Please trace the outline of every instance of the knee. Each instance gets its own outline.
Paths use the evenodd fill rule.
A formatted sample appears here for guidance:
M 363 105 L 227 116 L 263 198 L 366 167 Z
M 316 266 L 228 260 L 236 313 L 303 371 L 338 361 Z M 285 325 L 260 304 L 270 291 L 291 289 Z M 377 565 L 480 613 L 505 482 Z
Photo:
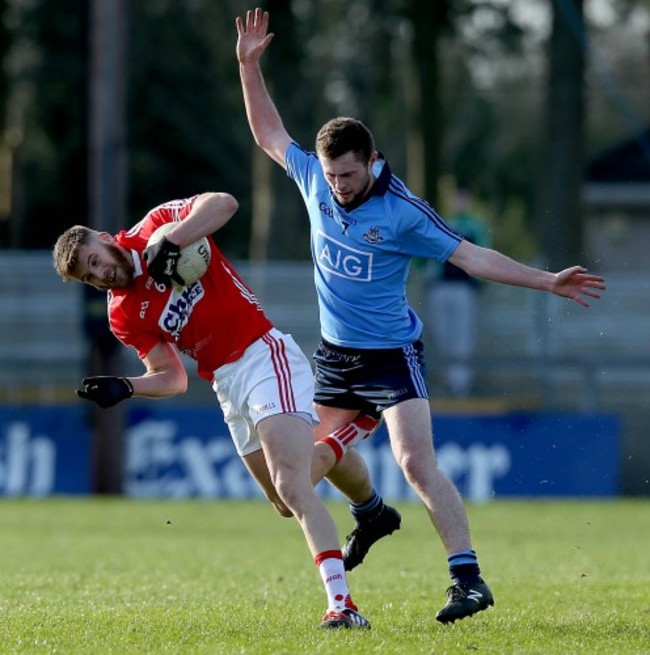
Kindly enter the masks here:
M 427 458 L 422 458 L 412 455 L 405 455 L 400 460 L 400 466 L 408 482 L 413 485 L 418 486 L 423 486 L 429 480 L 436 475 L 436 469 L 435 460 L 432 461 Z
M 279 494 L 274 492 L 275 493 L 267 493 L 267 498 L 273 507 L 280 516 L 286 518 L 292 518 L 294 515 L 292 511 Z
M 289 513 L 289 517 L 301 512 L 299 512 L 300 504 L 300 494 L 298 494 L 294 486 L 289 482 L 278 481 L 276 485 L 277 492 L 282 504 L 286 508 Z
M 278 499 L 279 500 L 270 499 L 272 505 L 276 511 L 281 517 L 286 518 L 293 518 L 294 514 L 282 501 Z

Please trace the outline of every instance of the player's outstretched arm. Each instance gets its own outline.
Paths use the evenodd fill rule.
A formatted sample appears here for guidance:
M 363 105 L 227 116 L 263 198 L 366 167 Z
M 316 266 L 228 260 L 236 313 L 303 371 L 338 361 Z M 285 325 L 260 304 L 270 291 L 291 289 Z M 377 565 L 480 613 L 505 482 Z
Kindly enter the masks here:
M 80 387 L 77 391 L 77 395 L 81 398 L 94 402 L 102 408 L 108 408 L 130 398 L 134 395 L 153 398 L 162 398 L 184 393 L 187 389 L 187 374 L 181 361 L 173 346 L 166 342 L 159 342 L 147 355 L 143 360 L 146 370 L 145 374 L 141 376 L 120 377 L 116 376 L 98 376 L 84 378 Z
M 585 307 L 590 306 L 586 298 L 598 299 L 606 287 L 604 277 L 588 273 L 586 269 L 580 266 L 570 267 L 558 273 L 553 273 L 525 265 L 512 259 L 493 249 L 480 247 L 463 240 L 459 245 L 449 261 L 473 276 L 485 280 L 550 292 L 556 295 L 568 298 Z
M 253 11 L 248 11 L 244 20 L 240 17 L 235 18 L 238 37 L 236 50 L 247 117 L 255 142 L 275 161 L 286 169 L 285 152 L 292 140 L 284 127 L 282 120 L 267 90 L 260 66 L 260 58 L 274 37 L 273 33 L 268 33 L 269 13 L 257 8 Z
M 574 266 L 555 274 L 555 280 L 550 292 L 557 295 L 571 299 L 584 307 L 589 307 L 589 303 L 583 297 L 598 299 L 606 288 L 605 281 L 603 277 L 588 273 L 586 268 L 579 266 Z
M 156 398 L 166 397 L 185 393 L 188 385 L 187 373 L 174 347 L 169 343 L 161 341 L 152 348 L 142 361 L 146 369 L 145 375 L 129 378 L 134 388 L 134 395 Z

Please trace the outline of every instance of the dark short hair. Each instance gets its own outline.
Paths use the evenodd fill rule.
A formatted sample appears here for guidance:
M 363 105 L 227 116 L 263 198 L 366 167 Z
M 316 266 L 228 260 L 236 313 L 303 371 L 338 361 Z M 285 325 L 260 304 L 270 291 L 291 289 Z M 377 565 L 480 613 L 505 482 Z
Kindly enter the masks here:
M 359 159 L 367 163 L 375 150 L 374 138 L 369 129 L 360 120 L 350 117 L 337 117 L 326 122 L 320 129 L 316 138 L 316 151 L 317 155 L 327 159 L 335 159 L 349 152 L 353 152 Z
M 91 235 L 94 231 L 87 227 L 79 225 L 76 225 L 65 231 L 57 240 L 53 248 L 52 254 L 54 267 L 57 273 L 63 281 L 67 281 L 75 279 L 74 273 L 78 263 L 79 248 L 88 243 Z

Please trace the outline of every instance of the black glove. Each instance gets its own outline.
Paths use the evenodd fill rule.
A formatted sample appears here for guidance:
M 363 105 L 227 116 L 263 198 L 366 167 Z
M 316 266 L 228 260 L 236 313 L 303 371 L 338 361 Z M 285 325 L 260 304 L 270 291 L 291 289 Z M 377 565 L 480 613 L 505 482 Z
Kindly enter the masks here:
M 162 284 L 166 287 L 171 287 L 173 282 L 181 286 L 185 286 L 183 278 L 178 274 L 177 269 L 178 261 L 181 254 L 179 246 L 169 241 L 164 236 L 162 239 L 146 248 L 143 255 L 149 273 L 156 283 Z
M 131 382 L 127 379 L 122 377 L 108 376 L 97 376 L 95 377 L 87 377 L 82 380 L 82 387 L 76 390 L 77 395 L 81 398 L 93 401 L 103 408 L 109 408 L 128 398 L 132 397 L 134 390 Z

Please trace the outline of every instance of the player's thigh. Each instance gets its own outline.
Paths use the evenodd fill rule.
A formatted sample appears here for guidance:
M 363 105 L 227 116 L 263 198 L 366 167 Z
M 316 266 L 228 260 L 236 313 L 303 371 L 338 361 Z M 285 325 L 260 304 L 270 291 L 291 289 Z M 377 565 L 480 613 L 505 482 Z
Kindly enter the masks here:
M 383 415 L 389 435 L 392 450 L 398 463 L 402 465 L 407 461 L 411 463 L 416 462 L 426 466 L 435 464 L 430 406 L 427 400 L 422 398 L 412 398 L 384 410 Z
M 263 419 L 256 426 L 272 479 L 277 483 L 277 475 L 291 475 L 299 479 L 303 478 L 308 481 L 311 488 L 311 462 L 313 451 L 313 429 L 309 422 L 297 415 L 285 414 L 276 414 Z

